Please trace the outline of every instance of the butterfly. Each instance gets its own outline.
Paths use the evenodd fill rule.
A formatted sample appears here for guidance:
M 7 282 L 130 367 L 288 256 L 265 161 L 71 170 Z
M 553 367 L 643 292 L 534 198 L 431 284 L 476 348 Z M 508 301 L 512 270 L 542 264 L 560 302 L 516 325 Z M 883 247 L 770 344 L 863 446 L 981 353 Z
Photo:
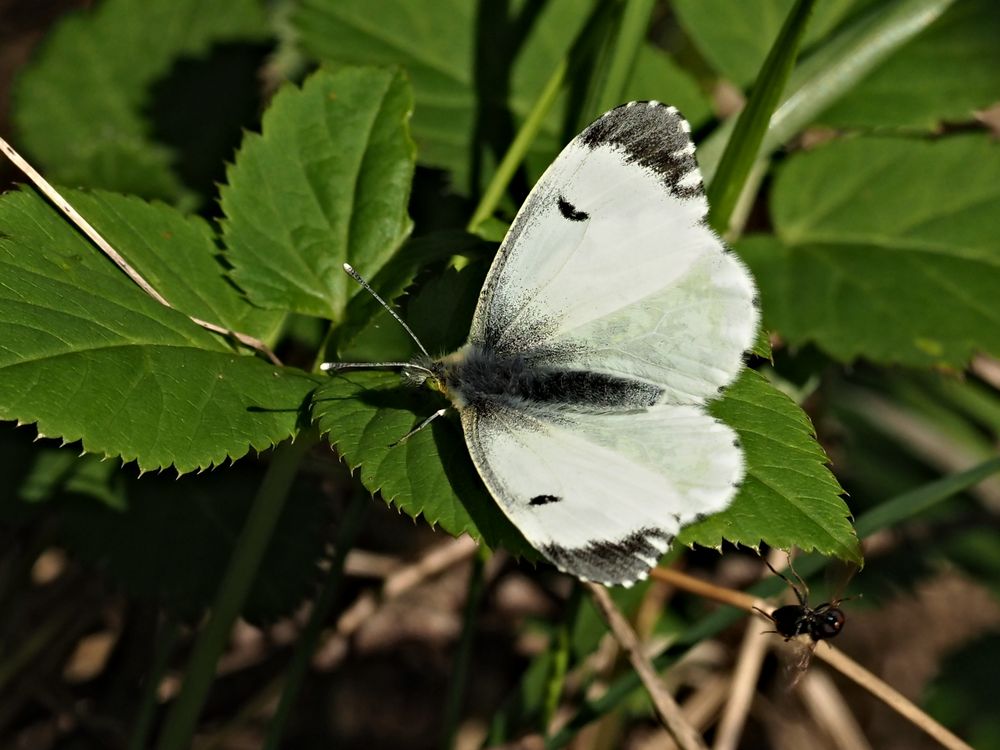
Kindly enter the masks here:
M 688 125 L 676 108 L 653 101 L 622 104 L 596 120 L 566 146 L 535 185 L 511 225 L 485 279 L 466 344 L 456 352 L 435 360 L 401 321 L 425 355 L 407 363 L 325 363 L 328 372 L 355 367 L 398 367 L 408 379 L 443 392 L 458 411 L 470 455 L 485 485 L 509 519 L 544 557 L 569 574 L 598 583 L 630 585 L 646 576 L 683 526 L 729 506 L 744 476 L 744 455 L 734 430 L 707 413 L 705 405 L 735 380 L 755 339 L 759 320 L 755 286 L 749 271 L 706 224 L 708 205 Z M 418 425 L 411 434 L 447 411 L 442 408 Z

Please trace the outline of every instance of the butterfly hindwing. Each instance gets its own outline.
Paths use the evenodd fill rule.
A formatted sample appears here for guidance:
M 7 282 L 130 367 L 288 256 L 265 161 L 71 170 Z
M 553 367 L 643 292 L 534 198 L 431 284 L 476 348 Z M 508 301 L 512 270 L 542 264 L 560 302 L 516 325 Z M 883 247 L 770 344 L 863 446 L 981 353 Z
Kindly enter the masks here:
M 529 542 L 562 570 L 582 578 L 608 584 L 628 584 L 645 577 L 683 525 L 727 507 L 743 474 L 742 454 L 734 447 L 735 433 L 696 407 L 663 405 L 639 412 L 599 413 L 530 409 L 495 401 L 486 406 L 462 409 L 463 428 L 472 457 L 488 489 Z
M 701 403 L 733 380 L 742 366 L 742 353 L 752 345 L 758 323 L 754 285 L 748 272 L 705 223 L 707 205 L 688 126 L 675 108 L 652 102 L 627 104 L 612 110 L 581 133 L 561 153 L 538 182 L 515 219 L 486 280 L 472 326 L 470 342 L 503 356 L 523 356 L 532 364 L 595 372 L 647 381 L 662 387 L 662 403 Z

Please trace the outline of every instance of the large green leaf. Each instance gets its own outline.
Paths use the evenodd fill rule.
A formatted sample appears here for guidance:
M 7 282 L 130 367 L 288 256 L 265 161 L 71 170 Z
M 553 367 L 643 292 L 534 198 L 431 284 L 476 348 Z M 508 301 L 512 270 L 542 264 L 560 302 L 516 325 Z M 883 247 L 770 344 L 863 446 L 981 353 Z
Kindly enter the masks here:
M 221 263 L 217 237 L 208 223 L 197 217 L 182 216 L 171 207 L 157 203 L 148 203 L 138 198 L 102 192 L 68 191 L 66 195 L 74 206 L 126 259 L 141 275 L 177 309 L 187 314 L 252 336 L 267 338 L 274 335 L 284 316 L 279 312 L 258 308 L 248 303 L 245 296 L 230 282 Z
M 359 289 L 343 272 L 342 264 L 349 261 L 364 276 L 373 276 L 395 252 L 412 227 L 406 211 L 414 165 L 414 148 L 407 127 L 412 103 L 409 86 L 399 71 L 371 68 L 345 68 L 335 73 L 320 69 L 299 88 L 289 84 L 278 93 L 263 119 L 262 135 L 248 134 L 220 195 L 226 218 L 222 229 L 234 278 L 257 305 L 341 320 L 348 298 Z
M 742 0 L 735 2 L 728 0 L 673 0 L 672 5 L 682 25 L 708 61 L 720 73 L 741 87 L 752 83 L 778 35 L 782 25 L 794 5 L 794 0 Z M 803 44 L 807 47 L 825 36 L 848 15 L 851 10 L 860 4 L 860 0 L 825 0 L 816 5 Z
M 0 197 L 0 265 L 4 282 L 0 291 L 0 419 L 36 424 L 40 434 L 69 441 L 82 440 L 84 451 L 136 460 L 143 471 L 174 465 L 181 473 L 243 456 L 250 448 L 264 449 L 296 433 L 299 411 L 316 382 L 304 373 L 271 365 L 255 357 L 239 355 L 225 342 L 192 323 L 185 315 L 154 302 L 88 243 L 46 203 L 30 192 L 17 192 Z M 101 216 L 112 216 L 130 231 L 155 224 L 159 231 L 145 237 L 136 257 L 152 252 L 185 264 L 186 251 L 177 250 L 178 240 L 195 241 L 204 226 L 164 207 L 145 207 L 132 199 L 93 198 Z M 199 294 L 183 295 L 180 278 L 163 273 L 183 305 L 201 305 Z M 255 312 L 242 316 L 232 310 L 239 296 L 230 289 L 228 302 L 221 300 L 218 308 L 233 319 L 252 320 Z
M 165 75 L 179 58 L 205 55 L 214 43 L 263 39 L 267 32 L 262 6 L 257 0 L 102 0 L 94 10 L 81 12 L 64 19 L 45 42 L 35 62 L 24 70 L 18 81 L 12 113 L 20 141 L 53 181 L 104 188 L 175 200 L 184 190 L 173 171 L 171 150 L 153 141 L 145 112 L 150 85 Z
M 710 405 L 712 413 L 737 430 L 746 456 L 747 475 L 731 508 L 684 530 L 679 538 L 682 543 L 719 547 L 724 540 L 756 548 L 763 542 L 774 548 L 789 549 L 793 546 L 859 562 L 861 558 L 856 535 L 850 522 L 850 513 L 841 496 L 843 491 L 829 469 L 826 455 L 815 439 L 815 433 L 809 418 L 789 397 L 774 388 L 756 372 L 747 369 L 721 400 Z
M 962 367 L 977 350 L 1000 355 L 1000 248 L 996 239 L 1000 234 L 1000 148 L 986 136 L 969 135 L 934 141 L 866 137 L 835 143 L 791 159 L 779 174 L 770 200 L 776 237 L 750 237 L 737 246 L 754 271 L 762 294 L 765 325 L 793 344 L 813 341 L 843 362 L 858 358 L 923 366 L 943 364 Z
M 937 21 L 884 62 L 819 118 L 821 122 L 840 127 L 910 128 L 931 129 L 939 127 L 942 121 L 959 122 L 971 120 L 975 111 L 1000 101 L 1000 5 L 994 0 L 959 0 Z
M 473 143 L 479 126 L 481 137 L 505 146 L 513 135 L 512 124 L 493 114 L 477 124 L 478 108 L 492 112 L 505 107 L 521 120 L 528 114 L 556 64 L 565 56 L 590 12 L 591 4 L 572 0 L 554 0 L 543 5 L 515 2 L 509 16 L 493 17 L 503 4 L 476 3 L 471 0 L 414 3 L 407 0 L 304 0 L 294 19 L 303 49 L 316 59 L 349 63 L 399 64 L 406 69 L 413 82 L 416 104 L 413 125 L 422 164 L 450 170 L 457 189 L 468 193 L 474 158 Z M 626 92 L 633 97 L 668 101 L 680 108 L 693 123 L 701 122 L 709 113 L 707 103 L 693 82 L 660 51 L 642 50 Z M 539 176 L 561 144 L 564 101 L 553 109 L 529 155 L 532 177 Z
M 708 101 L 702 93 L 696 81 L 691 77 L 668 55 L 658 48 L 648 44 L 641 47 L 634 67 L 625 89 L 624 100 L 658 100 L 674 105 L 695 128 L 701 125 L 713 114 Z
M 422 163 L 438 166 L 467 165 L 470 156 L 469 137 L 473 129 L 474 100 L 473 89 L 473 5 L 465 0 L 446 0 L 430 3 L 411 3 L 398 0 L 304 0 L 294 18 L 302 46 L 310 55 L 321 60 L 360 64 L 403 65 L 412 81 L 417 105 L 413 125 Z

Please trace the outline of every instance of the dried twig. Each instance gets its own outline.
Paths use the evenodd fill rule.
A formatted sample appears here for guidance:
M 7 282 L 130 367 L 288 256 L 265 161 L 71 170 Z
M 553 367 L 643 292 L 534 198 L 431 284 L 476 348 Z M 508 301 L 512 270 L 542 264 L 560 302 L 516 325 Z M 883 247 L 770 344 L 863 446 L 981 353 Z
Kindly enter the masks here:
M 680 708 L 643 652 L 637 636 L 624 617 L 614 604 L 605 588 L 598 584 L 586 583 L 595 602 L 608 624 L 615 637 L 625 651 L 651 698 L 658 715 L 682 750 L 708 750 L 702 738 L 683 715 Z
M 7 156 L 62 213 L 82 232 L 137 285 L 148 295 L 161 304 L 172 309 L 176 309 L 135 270 L 57 190 L 15 150 L 4 140 L 0 137 L 0 148 Z M 266 356 L 273 364 L 280 365 L 280 361 L 265 343 L 253 337 L 189 315 L 189 319 L 196 324 L 212 332 L 232 338 Z
M 748 619 L 734 673 L 732 691 L 723 711 L 716 734 L 712 750 L 735 750 L 739 743 L 753 700 L 762 664 L 770 644 L 769 640 L 760 638 L 759 626 L 754 619 Z M 773 566 L 780 565 L 777 550 L 772 550 L 769 562 Z
M 320 665 L 332 663 L 345 648 L 347 639 L 365 622 L 372 617 L 383 603 L 398 596 L 433 576 L 474 555 L 478 544 L 468 536 L 462 536 L 435 547 L 414 563 L 400 568 L 386 577 L 380 592 L 366 591 L 342 613 L 337 622 L 335 632 L 318 648 L 313 662 Z M 351 569 L 351 551 L 344 566 Z
M 733 675 L 731 691 L 723 711 L 715 736 L 712 750 L 734 750 L 738 746 L 757 687 L 761 666 L 769 645 L 767 639 L 760 638 L 759 625 L 754 619 L 748 619 Z
M 928 734 L 949 750 L 973 750 L 973 748 L 936 721 L 896 690 L 834 647 L 816 649 L 814 656 L 823 661 L 877 697 L 898 713 Z
M 1000 360 L 980 354 L 973 357 L 970 368 L 974 374 L 992 386 L 995 390 L 1000 390 Z
M 828 643 L 815 650 L 814 657 L 822 660 L 862 687 L 950 750 L 973 750 L 970 746 L 948 730 L 893 688 Z M 756 612 L 754 608 L 768 612 L 774 609 L 751 595 L 698 580 L 676 570 L 664 568 L 654 568 L 650 575 L 688 591 L 744 610 L 766 619 L 762 612 Z
M 871 746 L 850 710 L 843 696 L 826 671 L 821 668 L 815 668 L 809 670 L 800 683 L 800 696 L 816 724 L 823 729 L 837 750 L 872 750 Z

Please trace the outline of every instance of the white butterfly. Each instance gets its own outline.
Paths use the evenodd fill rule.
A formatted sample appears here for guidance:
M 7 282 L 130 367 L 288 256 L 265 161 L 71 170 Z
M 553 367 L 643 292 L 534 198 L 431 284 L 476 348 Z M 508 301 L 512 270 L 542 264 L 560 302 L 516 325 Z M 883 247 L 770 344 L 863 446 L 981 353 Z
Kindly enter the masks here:
M 688 125 L 675 108 L 655 102 L 633 102 L 611 110 L 579 134 L 554 161 L 530 193 L 502 243 L 482 289 L 467 344 L 442 359 L 422 358 L 412 363 L 384 363 L 445 393 L 459 412 L 468 448 L 486 487 L 529 542 L 560 569 L 589 581 L 627 585 L 645 577 L 684 525 L 728 507 L 744 474 L 743 454 L 733 430 L 709 415 L 703 406 L 736 378 L 757 332 L 756 292 L 751 275 L 705 223 L 708 207 Z M 327 363 L 330 370 L 363 365 Z

